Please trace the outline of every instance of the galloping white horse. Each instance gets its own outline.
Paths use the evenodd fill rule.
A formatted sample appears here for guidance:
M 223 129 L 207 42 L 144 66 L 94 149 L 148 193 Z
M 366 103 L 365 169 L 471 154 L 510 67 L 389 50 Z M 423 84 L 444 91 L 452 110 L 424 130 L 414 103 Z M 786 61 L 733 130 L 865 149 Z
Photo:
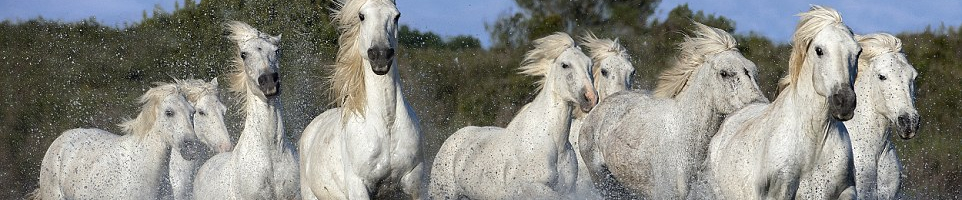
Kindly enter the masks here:
M 395 52 L 397 45 L 397 23 L 400 15 L 393 0 L 350 0 L 346 2 L 337 2 L 341 8 L 334 13 L 334 20 L 340 34 L 339 47 L 331 83 L 334 101 L 340 107 L 328 110 L 316 117 L 305 129 L 299 141 L 301 164 L 301 190 L 304 198 L 337 199 L 367 199 L 373 196 L 389 195 L 399 189 L 416 199 L 420 194 L 420 182 L 422 178 L 421 135 L 414 112 L 403 97 Z
M 572 110 L 577 104 L 585 112 L 589 111 L 597 102 L 590 76 L 591 61 L 582 52 L 568 35 L 563 33 L 557 33 L 534 41 L 535 49 L 528 52 L 522 64 L 522 73 L 532 76 L 544 76 L 542 80 L 538 81 L 541 90 L 532 102 L 524 106 L 506 128 L 469 126 L 459 130 L 448 138 L 439 150 L 432 169 L 430 188 L 431 197 L 437 199 L 453 199 L 463 197 L 474 199 L 539 198 L 558 199 L 572 191 L 577 177 L 577 161 L 568 139 Z
M 882 33 L 856 37 L 863 51 L 859 57 L 858 68 L 858 75 L 855 81 L 855 89 L 857 97 L 857 105 L 854 118 L 844 123 L 851 134 L 855 171 L 855 184 L 859 199 L 895 199 L 900 185 L 901 167 L 892 142 L 889 138 L 891 134 L 890 130 L 896 131 L 902 139 L 910 139 L 916 135 L 919 124 L 919 115 L 914 105 L 914 83 L 917 73 L 901 51 L 901 41 L 892 35 Z
M 608 96 L 620 91 L 625 90 L 630 88 L 635 69 L 629 61 L 629 55 L 624 47 L 619 44 L 617 39 L 613 40 L 609 39 L 600 39 L 588 31 L 581 39 L 581 45 L 587 48 L 588 53 L 592 60 L 593 65 L 592 69 L 593 85 L 597 92 L 598 101 L 600 102 Z M 577 190 L 586 195 L 590 193 L 595 193 L 593 184 L 583 158 L 580 153 L 578 143 L 583 118 L 587 113 L 579 111 L 581 109 L 575 109 L 574 118 L 571 124 L 569 139 L 578 160 L 578 171 Z
M 128 134 L 119 136 L 100 129 L 74 129 L 66 131 L 51 144 L 42 161 L 38 191 L 34 193 L 42 199 L 157 199 L 162 193 L 170 191 L 169 185 L 164 184 L 167 180 L 168 161 L 172 152 L 180 151 L 181 155 L 194 155 L 189 146 L 197 144 L 191 120 L 194 110 L 175 84 L 164 84 L 150 89 L 139 99 L 143 106 L 138 117 L 119 125 Z
M 216 78 L 209 83 L 199 80 L 194 79 L 186 80 L 175 80 L 195 110 L 193 121 L 193 126 L 198 139 L 205 145 L 213 148 L 215 154 L 230 151 L 233 146 L 229 138 L 229 134 L 224 121 L 224 115 L 226 108 L 219 99 L 218 84 Z M 207 151 L 198 151 L 200 155 L 196 155 L 197 159 L 191 160 L 183 159 L 179 151 L 173 151 L 170 160 L 170 184 L 172 188 L 172 194 L 170 194 L 173 199 L 193 199 L 193 178 L 199 168 L 210 156 Z
M 852 119 L 856 98 L 852 86 L 856 68 L 857 56 L 860 49 L 848 27 L 843 24 L 840 16 L 834 9 L 813 5 L 810 11 L 799 14 L 801 19 L 793 36 L 792 53 L 789 62 L 789 74 L 779 82 L 781 91 L 773 103 L 767 106 L 755 106 L 744 109 L 727 118 L 711 142 L 705 174 L 700 174 L 709 184 L 708 192 L 727 199 L 785 199 L 796 198 L 805 199 L 854 198 L 851 149 L 848 133 L 840 120 Z
M 219 154 L 210 159 L 201 167 L 194 181 L 194 196 L 200 199 L 221 199 L 225 198 L 254 199 L 293 199 L 299 196 L 297 160 L 293 147 L 284 134 L 280 96 L 279 66 L 278 62 L 280 37 L 267 35 L 241 22 L 233 21 L 226 24 L 231 33 L 230 38 L 239 45 L 234 60 L 235 70 L 231 78 L 232 83 L 230 90 L 241 98 L 240 104 L 244 106 L 243 112 L 246 116 L 244 127 L 233 151 Z
M 680 54 L 674 66 L 660 76 L 654 97 L 636 92 L 622 92 L 609 97 L 586 117 L 582 130 L 583 135 L 582 155 L 586 155 L 593 177 L 603 184 L 609 170 L 618 182 L 644 198 L 659 199 L 683 199 L 687 194 L 693 176 L 703 162 L 707 145 L 724 116 L 736 111 L 750 103 L 768 102 L 755 82 L 757 67 L 738 52 L 735 39 L 723 30 L 706 26 L 696 22 L 695 37 L 687 37 L 680 45 Z

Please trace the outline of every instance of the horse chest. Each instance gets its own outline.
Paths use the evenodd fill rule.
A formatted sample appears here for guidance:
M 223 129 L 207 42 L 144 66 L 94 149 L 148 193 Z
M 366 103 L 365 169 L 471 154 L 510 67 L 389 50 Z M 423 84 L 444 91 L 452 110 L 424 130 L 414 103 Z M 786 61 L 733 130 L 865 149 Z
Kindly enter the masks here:
M 393 152 L 394 140 L 394 130 L 392 126 L 387 126 L 394 123 L 387 120 L 377 119 L 381 117 L 375 117 L 363 121 L 363 123 L 350 123 L 347 128 L 349 134 L 345 135 L 349 158 L 357 173 L 365 177 L 372 179 L 378 179 L 385 176 L 390 171 L 391 159 L 395 152 Z

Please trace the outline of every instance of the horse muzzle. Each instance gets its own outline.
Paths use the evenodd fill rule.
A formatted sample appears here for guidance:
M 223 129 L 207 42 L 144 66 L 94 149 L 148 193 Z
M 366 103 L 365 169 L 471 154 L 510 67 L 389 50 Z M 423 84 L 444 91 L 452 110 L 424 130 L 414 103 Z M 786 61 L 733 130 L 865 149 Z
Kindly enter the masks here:
M 582 112 L 586 113 L 590 112 L 593 108 L 593 107 L 597 105 L 597 99 L 598 101 L 597 95 L 592 91 L 594 90 L 585 90 L 587 91 L 582 93 L 584 94 L 582 101 L 579 101 L 579 106 Z
M 382 75 L 387 74 L 393 64 L 395 52 L 394 48 L 371 48 L 367 50 L 368 58 L 370 59 L 370 63 L 372 67 L 373 72 L 377 75 Z
M 277 96 L 280 92 L 280 86 L 279 75 L 276 71 L 271 73 L 259 76 L 257 81 L 258 87 L 266 97 L 270 97 Z
M 903 140 L 908 140 L 914 138 L 920 126 L 920 118 L 918 114 L 903 114 L 898 117 L 896 124 L 896 128 L 899 135 Z
M 856 96 L 854 90 L 850 87 L 846 85 L 838 85 L 833 88 L 831 95 L 829 97 L 829 111 L 833 118 L 840 121 L 846 121 L 852 119 L 854 115 L 854 111 L 856 106 Z

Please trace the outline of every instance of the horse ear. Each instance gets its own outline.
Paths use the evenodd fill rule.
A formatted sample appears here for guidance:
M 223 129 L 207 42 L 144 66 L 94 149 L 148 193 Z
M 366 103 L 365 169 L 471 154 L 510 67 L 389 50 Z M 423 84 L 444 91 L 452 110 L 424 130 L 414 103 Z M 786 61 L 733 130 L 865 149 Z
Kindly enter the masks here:
M 217 77 L 213 78 L 210 82 L 210 84 L 214 86 L 215 88 L 219 86 L 218 85 Z
M 620 48 L 619 39 L 620 38 L 614 38 L 613 43 L 610 48 L 611 48 L 610 51 L 614 52 L 618 52 L 620 51 L 619 46 Z

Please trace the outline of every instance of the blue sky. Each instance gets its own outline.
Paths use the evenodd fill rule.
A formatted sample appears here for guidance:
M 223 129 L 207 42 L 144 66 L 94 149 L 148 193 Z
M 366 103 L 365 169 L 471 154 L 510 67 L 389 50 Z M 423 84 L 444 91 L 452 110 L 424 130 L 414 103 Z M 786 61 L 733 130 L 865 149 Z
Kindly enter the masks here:
M 928 24 L 937 27 L 943 23 L 947 26 L 962 26 L 962 1 L 952 0 L 901 1 L 893 0 L 844 0 L 840 1 L 808 0 L 773 1 L 769 0 L 744 0 L 740 1 L 726 0 L 703 1 L 664 0 L 656 12 L 656 18 L 662 19 L 673 7 L 687 2 L 691 9 L 728 17 L 736 21 L 736 32 L 741 33 L 756 32 L 780 42 L 786 42 L 790 37 L 797 20 L 796 14 L 807 10 L 809 4 L 818 4 L 833 7 L 841 12 L 845 21 L 856 33 L 922 31 Z M 518 11 L 513 0 L 398 0 L 398 6 L 403 14 L 400 22 L 421 30 L 432 31 L 444 36 L 469 35 L 480 38 L 484 46 L 488 46 L 490 39 L 483 25 L 497 19 L 500 14 Z M 57 19 L 67 21 L 76 21 L 94 16 L 100 21 L 108 25 L 121 25 L 125 22 L 135 22 L 141 19 L 142 10 L 152 11 L 156 4 L 168 11 L 173 9 L 174 2 L 183 0 L 0 0 L 0 19 L 23 20 L 41 16 L 48 19 Z

